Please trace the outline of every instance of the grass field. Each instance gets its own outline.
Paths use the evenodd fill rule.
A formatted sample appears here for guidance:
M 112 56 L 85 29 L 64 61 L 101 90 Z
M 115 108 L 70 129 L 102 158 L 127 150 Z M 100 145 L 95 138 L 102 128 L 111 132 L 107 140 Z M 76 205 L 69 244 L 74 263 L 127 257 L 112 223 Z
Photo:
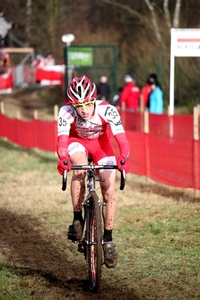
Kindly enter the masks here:
M 128 174 L 125 191 L 119 191 L 119 177 L 116 183 L 118 205 L 115 223 L 114 238 L 119 256 L 118 264 L 114 270 L 108 270 L 103 265 L 103 287 L 98 295 L 91 294 L 84 288 L 87 277 L 85 261 L 82 255 L 76 251 L 76 246 L 66 239 L 67 229 L 72 220 L 72 209 L 69 191 L 69 184 L 66 192 L 61 191 L 61 178 L 56 169 L 57 159 L 54 153 L 43 152 L 38 150 L 21 148 L 0 138 L 0 200 L 0 300 L 25 300 L 29 299 L 40 300 L 60 300 L 64 299 L 75 300 L 89 299 L 126 300 L 159 300 L 200 299 L 200 198 L 194 198 L 194 190 L 176 189 L 157 184 L 139 176 Z M 33 109 L 39 110 L 39 118 L 47 120 L 53 120 L 53 106 L 63 104 L 61 89 L 55 88 L 38 88 L 33 90 L 16 91 L 10 95 L 0 96 L 0 101 L 4 100 L 6 115 L 16 117 L 16 110 L 20 111 L 22 119 L 33 119 Z
M 1 186 L 0 197 L 0 300 L 17 299 L 21 300 L 34 299 L 48 300 L 63 299 L 94 299 L 169 300 L 196 300 L 200 299 L 200 198 L 193 199 L 193 191 L 166 187 L 146 180 L 146 178 L 128 174 L 125 191 L 119 191 L 119 177 L 116 183 L 118 199 L 118 205 L 115 223 L 114 238 L 119 256 L 118 266 L 111 270 L 107 270 L 103 265 L 103 284 L 101 292 L 97 295 L 91 294 L 84 289 L 84 285 L 87 275 L 84 258 L 81 254 L 76 251 L 76 246 L 66 239 L 66 232 L 72 218 L 72 210 L 69 192 L 69 184 L 66 192 L 61 191 L 61 177 L 57 172 L 56 167 L 57 159 L 55 154 L 43 152 L 38 150 L 21 148 L 0 138 L 0 182 Z

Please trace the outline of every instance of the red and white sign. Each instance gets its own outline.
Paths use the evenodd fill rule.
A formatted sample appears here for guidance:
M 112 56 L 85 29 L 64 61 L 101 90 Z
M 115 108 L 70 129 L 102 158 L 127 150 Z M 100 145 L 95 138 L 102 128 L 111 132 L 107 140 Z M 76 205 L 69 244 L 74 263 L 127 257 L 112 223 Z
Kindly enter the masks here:
M 175 67 L 175 57 L 200 57 L 200 29 L 177 29 L 171 28 L 171 44 L 170 65 L 170 98 L 169 109 L 170 115 L 174 115 L 174 81 L 175 77 L 174 73 Z
M 38 67 L 36 70 L 36 81 L 40 82 L 41 85 L 62 85 L 63 83 L 64 73 L 65 69 L 64 65 L 56 65 L 52 66 Z
M 172 50 L 175 57 L 200 57 L 200 29 L 175 29 L 171 30 L 171 41 L 173 49 Z

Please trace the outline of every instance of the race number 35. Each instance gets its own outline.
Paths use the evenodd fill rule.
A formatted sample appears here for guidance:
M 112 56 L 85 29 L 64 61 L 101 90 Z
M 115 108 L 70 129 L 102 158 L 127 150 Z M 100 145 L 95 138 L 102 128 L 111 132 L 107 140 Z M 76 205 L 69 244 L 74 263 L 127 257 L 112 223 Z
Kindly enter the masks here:
M 65 118 L 64 120 L 61 116 L 59 119 L 59 126 L 66 126 L 67 124 L 67 122 Z

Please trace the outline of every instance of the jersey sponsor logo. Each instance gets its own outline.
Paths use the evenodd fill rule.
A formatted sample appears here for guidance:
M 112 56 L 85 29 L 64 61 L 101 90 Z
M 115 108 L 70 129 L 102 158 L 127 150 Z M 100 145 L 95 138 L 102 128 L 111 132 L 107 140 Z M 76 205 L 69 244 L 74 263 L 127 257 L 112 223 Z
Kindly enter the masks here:
M 71 107 L 65 111 L 63 115 L 63 117 L 64 117 L 68 120 L 69 120 L 75 117 L 75 113 L 72 111 Z
M 82 118 L 78 115 L 77 114 L 76 121 L 77 123 L 84 124 L 85 124 L 85 122 L 83 118 Z M 84 126 L 85 125 L 83 125 L 83 126 Z
M 84 125 L 86 126 L 79 126 L 77 122 L 76 129 L 77 133 L 81 138 L 90 139 L 97 138 L 101 135 L 103 134 L 102 127 L 103 129 L 102 125 L 98 125 L 92 124 L 89 122 L 85 122 Z
M 113 123 L 117 126 L 121 124 L 120 116 L 119 115 L 115 108 L 113 108 L 109 106 L 106 110 L 105 112 L 105 116 L 108 121 Z
M 120 133 L 125 132 L 122 126 L 120 126 L 120 127 L 115 129 L 115 134 L 118 133 Z

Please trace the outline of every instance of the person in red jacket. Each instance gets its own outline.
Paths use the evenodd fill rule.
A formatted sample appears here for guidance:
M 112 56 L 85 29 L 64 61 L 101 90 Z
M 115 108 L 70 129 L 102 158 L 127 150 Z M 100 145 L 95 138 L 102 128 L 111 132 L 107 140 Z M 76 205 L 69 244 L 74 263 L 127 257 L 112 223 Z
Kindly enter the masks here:
M 149 108 L 149 98 L 152 91 L 151 84 L 152 82 L 156 82 L 158 87 L 162 90 L 161 85 L 158 80 L 157 75 L 154 73 L 150 73 L 148 77 L 145 85 L 142 89 L 141 91 L 140 100 L 140 105 L 141 111 L 144 111 L 145 108 Z
M 125 109 L 128 111 L 138 111 L 139 107 L 140 93 L 140 91 L 134 80 L 130 75 L 126 75 L 124 81 L 125 79 L 125 85 L 121 94 L 120 100 L 118 106 L 118 108 L 123 108 L 125 105 Z

